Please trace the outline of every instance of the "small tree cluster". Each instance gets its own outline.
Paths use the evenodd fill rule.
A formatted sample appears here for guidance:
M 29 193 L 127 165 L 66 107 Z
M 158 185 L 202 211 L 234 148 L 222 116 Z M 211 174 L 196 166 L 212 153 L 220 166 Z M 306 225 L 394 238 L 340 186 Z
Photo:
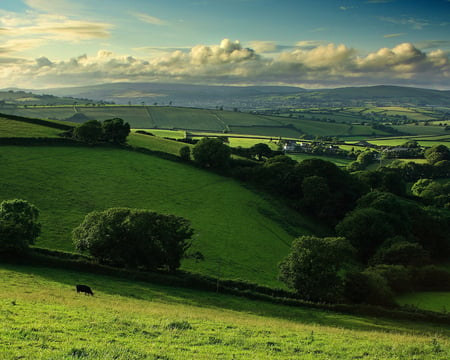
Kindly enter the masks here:
M 73 134 L 76 139 L 86 142 L 92 145 L 100 141 L 106 141 L 120 144 L 125 143 L 126 139 L 130 132 L 130 126 L 128 123 L 124 123 L 123 119 L 117 118 L 101 121 L 95 120 L 89 120 L 75 127 Z
M 95 211 L 88 214 L 83 221 L 73 232 L 73 241 L 77 250 L 86 251 L 100 262 L 116 266 L 139 268 L 148 270 L 167 267 L 170 271 L 174 271 L 180 266 L 180 262 L 186 251 L 190 246 L 190 239 L 193 233 L 188 220 L 172 215 L 165 215 L 143 209 L 114 208 L 103 211 Z
M 37 221 L 39 215 L 39 211 L 35 206 L 24 200 L 18 199 L 6 200 L 0 204 L 0 252 L 11 254 L 19 254 L 27 250 L 30 244 L 34 244 L 35 240 L 40 235 L 41 226 Z

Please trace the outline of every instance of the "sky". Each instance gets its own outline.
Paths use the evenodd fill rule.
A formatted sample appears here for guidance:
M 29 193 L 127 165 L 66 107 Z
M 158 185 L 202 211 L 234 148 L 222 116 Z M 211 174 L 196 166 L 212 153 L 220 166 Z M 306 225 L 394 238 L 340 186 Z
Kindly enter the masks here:
M 39 89 L 99 84 L 117 82 L 153 82 L 222 85 L 285 85 L 312 88 L 377 85 L 400 85 L 450 90 L 450 0 L 421 0 L 417 1 L 389 0 L 225 0 L 30 0 L 0 0 L 0 88 L 14 87 L 29 89 Z

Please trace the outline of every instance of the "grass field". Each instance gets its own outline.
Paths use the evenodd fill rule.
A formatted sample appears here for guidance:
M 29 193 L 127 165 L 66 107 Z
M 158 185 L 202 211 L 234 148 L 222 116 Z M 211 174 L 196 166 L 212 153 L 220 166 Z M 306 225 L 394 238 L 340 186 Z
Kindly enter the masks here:
M 396 300 L 402 305 L 410 305 L 420 309 L 428 310 L 447 313 L 450 311 L 450 292 L 415 292 L 398 296 Z
M 235 181 L 194 167 L 161 159 L 156 157 L 119 149 L 94 147 L 29 147 L 1 146 L 0 166 L 3 170 L 0 180 L 0 199 L 23 198 L 34 204 L 41 210 L 42 233 L 37 246 L 72 251 L 73 247 L 71 241 L 71 232 L 90 211 L 120 206 L 144 208 L 185 217 L 191 221 L 196 233 L 193 250 L 200 250 L 207 259 L 199 264 L 190 259 L 183 262 L 183 269 L 225 278 L 242 279 L 273 286 L 281 286 L 277 279 L 277 263 L 288 253 L 293 236 L 308 232 L 304 230 L 311 225 L 292 210 L 272 199 L 263 197 L 245 188 Z
M 26 266 L 0 265 L 0 352 L 2 360 L 23 359 L 27 360 L 108 359 L 127 360 L 150 359 L 180 360 L 191 359 L 368 359 L 402 359 L 407 360 L 446 359 L 450 357 L 449 327 L 416 322 L 398 321 L 352 316 L 305 308 L 280 306 L 225 295 L 159 286 L 84 273 Z M 90 284 L 95 294 L 91 297 L 75 293 L 76 283 Z
M 300 162 L 306 159 L 312 158 L 316 158 L 331 162 L 335 164 L 340 167 L 345 167 L 355 160 L 349 159 L 345 159 L 337 157 L 325 156 L 319 156 L 312 154 L 289 154 L 289 158 L 290 157 L 299 162 Z
M 19 121 L 12 120 L 0 117 L 0 137 L 58 137 L 62 130 L 39 125 L 32 124 Z

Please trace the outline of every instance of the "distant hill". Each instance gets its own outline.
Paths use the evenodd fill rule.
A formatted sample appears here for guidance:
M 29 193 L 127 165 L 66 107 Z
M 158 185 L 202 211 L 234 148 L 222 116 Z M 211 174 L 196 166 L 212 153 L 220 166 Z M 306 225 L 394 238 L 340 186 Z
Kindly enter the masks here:
M 307 90 L 299 87 L 279 86 L 218 86 L 156 83 L 116 83 L 91 86 L 37 90 L 32 91 L 37 94 L 49 93 L 61 97 L 68 97 L 90 99 L 97 101 L 113 102 L 117 104 L 124 104 L 169 105 L 210 108 L 223 107 L 229 109 L 237 108 L 241 110 L 250 110 L 301 107 L 316 106 L 329 106 L 374 105 L 425 105 L 450 106 L 450 91 L 443 91 L 409 87 L 389 86 L 352 87 L 329 89 Z
M 81 87 L 61 88 L 57 88 L 41 90 L 32 90 L 36 93 L 42 93 L 43 91 L 59 96 L 83 98 L 87 98 L 99 101 L 114 102 L 118 104 L 130 104 L 140 105 L 144 103 L 147 105 L 152 105 L 156 103 L 159 105 L 172 105 L 188 107 L 204 107 L 211 108 L 223 106 L 229 108 L 237 107 L 246 109 L 253 108 L 254 104 L 258 104 L 260 98 L 264 99 L 268 97 L 297 94 L 306 90 L 296 87 L 274 86 L 249 86 L 245 87 L 231 86 L 219 86 L 176 84 L 150 83 L 115 83 L 113 84 L 107 84 Z

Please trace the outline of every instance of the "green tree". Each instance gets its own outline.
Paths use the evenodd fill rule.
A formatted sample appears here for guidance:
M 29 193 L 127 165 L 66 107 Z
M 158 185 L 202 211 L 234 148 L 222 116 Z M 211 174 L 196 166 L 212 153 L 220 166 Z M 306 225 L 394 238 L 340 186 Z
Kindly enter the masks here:
M 114 208 L 103 211 L 95 211 L 88 214 L 80 225 L 73 230 L 73 239 L 76 249 L 88 252 L 102 263 L 133 268 L 140 268 L 148 270 L 166 267 L 171 271 L 175 271 L 180 265 L 181 260 L 190 245 L 190 239 L 193 233 L 188 220 L 172 215 L 165 215 L 143 209 Z
M 441 161 L 446 160 L 450 160 L 450 151 L 448 147 L 444 145 L 440 144 L 442 145 L 437 145 L 430 148 L 425 151 L 424 155 L 428 162 L 433 165 L 438 162 Z
M 268 145 L 264 143 L 260 143 L 253 145 L 250 149 L 252 155 L 256 157 L 258 160 L 262 160 L 264 157 L 267 158 L 271 157 L 272 153 L 272 151 Z
M 30 244 L 34 244 L 35 240 L 39 236 L 41 229 L 41 225 L 37 222 L 39 214 L 39 210 L 32 204 L 24 200 L 18 199 L 6 200 L 0 204 L 0 252 L 15 253 L 20 253 L 27 249 Z
M 192 155 L 193 154 L 194 159 L 200 166 L 204 167 L 208 167 L 216 169 L 223 169 L 228 167 L 230 160 L 231 152 L 229 146 L 225 145 L 220 139 L 214 138 L 202 138 L 194 147 Z
M 347 240 L 343 238 L 320 238 L 312 236 L 303 236 L 294 240 L 290 253 L 280 264 L 280 269 L 279 278 L 290 287 L 296 290 L 301 297 L 307 300 L 333 302 L 337 301 L 340 297 L 343 286 L 343 282 L 340 274 L 345 265 L 353 260 L 354 250 Z
M 191 157 L 191 150 L 189 146 L 184 146 L 180 148 L 179 152 L 180 158 L 184 161 L 190 161 Z
M 92 145 L 96 143 L 101 140 L 102 134 L 102 125 L 99 121 L 95 120 L 89 120 L 79 125 L 74 128 L 74 137 L 79 140 L 85 142 Z
M 338 235 L 347 238 L 352 245 L 357 249 L 362 259 L 366 261 L 371 257 L 379 246 L 388 238 L 396 235 L 396 231 L 394 219 L 387 212 L 372 208 L 360 208 L 348 213 L 345 217 L 336 227 L 336 231 Z
M 130 126 L 128 123 L 124 123 L 124 120 L 120 118 L 112 118 L 114 119 L 105 120 L 102 125 L 102 128 L 104 140 L 119 144 L 125 143 L 126 139 L 130 132 Z

